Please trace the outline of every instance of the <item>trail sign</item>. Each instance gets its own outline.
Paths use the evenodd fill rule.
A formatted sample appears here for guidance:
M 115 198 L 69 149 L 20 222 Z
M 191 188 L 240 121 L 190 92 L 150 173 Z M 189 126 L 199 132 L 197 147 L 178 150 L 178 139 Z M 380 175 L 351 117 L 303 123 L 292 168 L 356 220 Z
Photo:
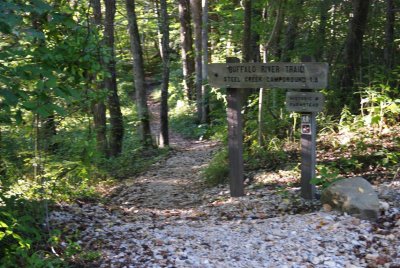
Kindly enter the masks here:
M 316 63 L 312 62 L 298 63 L 240 63 L 238 58 L 227 58 L 227 63 L 208 64 L 208 82 L 211 86 L 225 88 L 227 89 L 227 110 L 228 132 L 229 175 L 230 179 L 230 192 L 232 197 L 244 196 L 243 171 L 243 120 L 242 115 L 243 95 L 242 88 L 272 88 L 295 89 L 321 89 L 327 87 L 328 63 Z M 314 198 L 315 186 L 310 184 L 310 179 L 315 176 L 315 147 L 316 125 L 315 114 L 322 109 L 324 98 L 316 93 L 310 93 L 315 95 L 310 99 L 304 96 L 289 98 L 290 105 L 294 112 L 299 107 L 301 108 L 300 112 L 309 112 L 302 115 L 302 161 L 301 186 L 302 197 L 309 199 Z
M 328 63 L 317 63 L 313 62 L 299 63 L 286 63 L 278 62 L 276 63 L 220 63 L 208 65 L 208 81 L 210 85 L 216 87 L 239 88 L 273 88 L 296 89 L 321 89 L 327 87 Z
M 286 95 L 286 107 L 288 111 L 295 112 L 321 112 L 323 108 L 323 106 L 325 99 L 323 94 L 318 92 L 287 92 Z

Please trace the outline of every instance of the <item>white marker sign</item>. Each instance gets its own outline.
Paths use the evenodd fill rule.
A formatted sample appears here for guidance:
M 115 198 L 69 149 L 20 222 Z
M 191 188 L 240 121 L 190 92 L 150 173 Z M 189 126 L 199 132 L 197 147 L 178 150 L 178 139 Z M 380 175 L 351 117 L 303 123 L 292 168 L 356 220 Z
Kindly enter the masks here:
M 288 111 L 295 112 L 321 112 L 323 108 L 325 99 L 323 94 L 318 92 L 287 92 L 286 95 L 286 107 Z

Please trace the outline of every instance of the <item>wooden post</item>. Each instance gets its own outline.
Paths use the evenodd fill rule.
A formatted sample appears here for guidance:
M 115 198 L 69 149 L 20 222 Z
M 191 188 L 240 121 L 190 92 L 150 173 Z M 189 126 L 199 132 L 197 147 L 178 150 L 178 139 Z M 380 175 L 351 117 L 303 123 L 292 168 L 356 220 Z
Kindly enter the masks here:
M 312 113 L 302 113 L 301 116 L 301 196 L 306 199 L 313 199 L 315 196 L 315 185 L 310 184 L 310 180 L 315 177 L 316 155 L 316 113 L 314 112 Z
M 242 90 L 237 88 L 227 88 L 227 110 L 228 132 L 228 145 L 229 167 L 230 189 L 230 193 L 232 197 L 244 196 L 243 167 L 243 121 L 241 112 L 242 108 Z M 239 58 L 227 58 L 227 63 L 240 62 Z

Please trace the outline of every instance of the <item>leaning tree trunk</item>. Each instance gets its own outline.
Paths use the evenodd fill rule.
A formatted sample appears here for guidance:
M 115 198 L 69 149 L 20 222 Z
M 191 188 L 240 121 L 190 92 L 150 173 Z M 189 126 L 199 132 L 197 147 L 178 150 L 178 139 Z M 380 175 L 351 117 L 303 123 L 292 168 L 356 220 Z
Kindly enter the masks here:
M 108 146 L 106 129 L 106 107 L 103 101 L 94 101 L 91 106 L 93 117 L 94 125 L 94 129 L 96 136 L 96 141 L 97 151 L 104 156 L 108 157 Z M 91 4 L 93 11 L 93 24 L 98 27 L 102 25 L 102 21 L 101 4 L 100 0 L 91 0 Z M 104 87 L 104 82 L 94 81 L 95 91 L 101 91 Z M 100 49 L 101 44 L 99 44 L 98 49 L 98 60 L 100 65 L 103 66 L 104 64 L 103 58 Z M 92 73 L 91 80 L 93 80 L 96 75 Z
M 370 0 L 353 0 L 353 17 L 350 23 L 349 31 L 348 33 L 344 51 L 344 67 L 341 71 L 339 77 L 339 97 L 341 105 L 348 105 L 353 113 L 359 112 L 360 101 L 353 97 L 355 93 L 354 86 L 354 81 L 358 70 L 360 66 L 360 62 L 364 33 L 366 28 L 369 8 Z
M 274 24 L 272 31 L 270 34 L 268 39 L 264 46 L 264 51 L 263 60 L 264 62 L 268 62 L 268 55 L 274 56 L 278 58 L 279 60 L 280 56 L 280 53 L 279 42 L 284 20 L 284 8 L 286 1 L 287 0 L 280 0 L 276 12 Z M 265 18 L 263 19 L 267 20 L 269 15 L 265 14 Z
M 183 83 L 186 96 L 189 100 L 194 100 L 195 85 L 193 79 L 195 72 L 195 65 L 193 49 L 193 42 L 191 24 L 190 8 L 190 4 L 189 0 L 179 0 L 179 7 L 180 29 L 181 53 L 183 73 L 184 78 Z
M 167 8 L 167 4 L 166 0 L 160 0 L 160 21 L 159 25 L 162 36 L 161 40 L 162 60 L 163 69 L 162 74 L 161 104 L 160 107 L 160 123 L 161 127 L 160 132 L 160 147 L 169 146 L 168 119 L 168 95 L 169 73 L 170 68 L 169 45 L 169 22 Z
M 104 32 L 105 44 L 109 52 L 109 60 L 106 64 L 107 72 L 108 70 L 110 76 L 105 78 L 104 84 L 108 92 L 108 106 L 110 114 L 111 131 L 110 134 L 110 156 L 118 156 L 122 151 L 122 144 L 124 131 L 122 115 L 120 105 L 119 97 L 117 93 L 115 57 L 114 40 L 114 23 L 116 8 L 116 4 L 115 0 L 105 0 L 105 27 Z
M 196 95 L 196 100 L 197 116 L 198 122 L 201 122 L 203 115 L 202 116 L 203 108 L 202 83 L 202 28 L 201 5 L 201 0 L 190 0 L 191 9 L 193 16 L 193 20 L 195 39 L 195 65 L 196 77 L 195 81 Z
M 133 59 L 133 71 L 135 87 L 136 99 L 137 112 L 141 123 L 140 128 L 141 128 L 140 133 L 142 144 L 145 146 L 150 146 L 152 142 L 151 140 L 150 119 L 149 112 L 147 104 L 147 97 L 145 88 L 144 83 L 145 79 L 144 74 L 143 55 L 140 41 L 140 37 L 138 29 L 136 12 L 135 11 L 135 0 L 126 0 L 126 5 L 127 15 L 129 23 L 129 29 L 131 48 Z
M 280 0 L 279 5 L 277 9 L 273 28 L 267 41 L 264 46 L 264 51 L 263 62 L 266 63 L 268 62 L 268 54 L 276 55 L 279 45 L 279 37 L 283 24 L 284 14 L 283 16 L 284 5 L 286 1 L 284 0 Z M 264 133 L 265 131 L 264 114 L 266 99 L 266 93 L 264 88 L 260 88 L 259 92 L 258 115 L 258 142 L 260 146 L 264 146 Z M 272 89 L 273 95 L 276 100 L 276 89 Z M 264 20 L 268 19 L 267 14 L 264 14 Z

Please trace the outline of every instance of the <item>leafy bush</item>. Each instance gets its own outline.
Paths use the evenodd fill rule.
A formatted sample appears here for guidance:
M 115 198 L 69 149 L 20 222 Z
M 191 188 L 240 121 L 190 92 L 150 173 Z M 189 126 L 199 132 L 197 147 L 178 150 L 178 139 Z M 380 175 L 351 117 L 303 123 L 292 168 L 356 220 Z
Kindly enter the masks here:
M 314 178 L 311 179 L 310 183 L 319 186 L 323 189 L 327 188 L 330 185 L 336 181 L 337 181 L 343 178 L 338 174 L 340 174 L 339 170 L 337 168 L 327 165 L 317 165 L 317 171 L 318 175 Z
M 5 197 L 0 195 L 0 267 L 65 267 L 61 261 L 51 254 L 45 246 L 46 244 L 46 236 L 43 229 L 44 215 L 43 202 L 33 201 L 24 199 L 19 196 Z

